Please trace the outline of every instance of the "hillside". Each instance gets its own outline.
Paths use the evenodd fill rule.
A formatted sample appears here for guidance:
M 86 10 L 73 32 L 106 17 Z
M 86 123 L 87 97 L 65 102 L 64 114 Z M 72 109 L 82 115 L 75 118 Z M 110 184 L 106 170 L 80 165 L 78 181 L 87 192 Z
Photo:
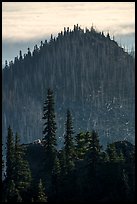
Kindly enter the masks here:
M 99 133 L 101 142 L 105 144 L 108 142 L 125 139 L 125 138 L 134 144 L 134 120 L 134 112 L 135 99 L 134 94 L 135 86 L 134 82 L 135 66 L 134 58 L 123 50 L 115 41 L 110 38 L 109 34 L 106 36 L 102 33 L 97 32 L 94 28 L 83 30 L 77 24 L 72 31 L 65 27 L 63 32 L 61 31 L 55 39 L 52 35 L 50 41 L 41 42 L 40 48 L 36 45 L 31 53 L 28 47 L 28 53 L 23 56 L 20 50 L 19 57 L 15 57 L 15 60 L 6 65 L 2 72 L 2 119 L 3 139 L 5 144 L 5 138 L 7 134 L 7 129 L 10 124 L 13 129 L 20 133 L 22 142 L 28 143 L 38 138 L 42 138 L 42 122 L 43 106 L 46 96 L 46 92 L 49 87 L 54 90 L 55 100 L 55 104 L 57 123 L 57 133 L 59 145 L 62 145 L 62 136 L 64 132 L 64 126 L 67 107 L 71 109 L 74 120 L 74 128 L 76 133 L 82 130 L 87 130 L 96 129 Z

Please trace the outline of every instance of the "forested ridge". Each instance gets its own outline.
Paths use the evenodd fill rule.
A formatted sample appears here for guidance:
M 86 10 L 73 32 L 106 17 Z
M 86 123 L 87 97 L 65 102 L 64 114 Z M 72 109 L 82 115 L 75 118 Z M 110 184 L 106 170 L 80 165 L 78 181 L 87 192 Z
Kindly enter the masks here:
M 19 135 L 16 131 L 15 135 L 9 125 L 6 140 L 6 164 L 3 163 L 3 168 L 4 176 L 2 184 L 2 202 L 37 202 L 60 203 L 72 202 L 79 203 L 83 203 L 88 202 L 92 203 L 97 202 L 101 203 L 124 202 L 135 202 L 135 146 L 127 141 L 119 141 L 112 143 L 108 143 L 106 148 L 103 147 L 100 142 L 100 138 L 97 131 L 91 128 L 91 131 L 82 131 L 76 134 L 74 129 L 72 115 L 71 111 L 67 108 L 64 126 L 65 131 L 64 136 L 64 140 L 62 148 L 58 149 L 57 144 L 57 138 L 56 131 L 58 127 L 56 121 L 55 113 L 56 111 L 53 91 L 48 89 L 46 99 L 43 106 L 43 131 L 42 140 L 38 139 L 29 144 L 21 144 Z M 4 166 L 6 167 L 4 171 Z
M 134 58 L 122 49 L 109 34 L 106 35 L 102 32 L 97 32 L 93 27 L 82 29 L 76 24 L 73 30 L 66 28 L 57 35 L 56 39 L 52 35 L 49 41 L 41 42 L 40 46 L 35 45 L 32 53 L 29 48 L 27 53 L 23 55 L 20 50 L 19 56 L 9 63 L 5 62 L 5 67 L 2 71 L 2 118 L 3 140 L 5 144 L 6 133 L 9 123 L 14 130 L 20 133 L 21 141 L 27 143 L 31 142 L 42 135 L 42 112 L 43 102 L 46 94 L 45 91 L 49 87 L 54 90 L 56 105 L 57 124 L 59 128 L 57 130 L 58 140 L 57 142 L 59 146 L 63 145 L 63 135 L 64 131 L 63 122 L 65 119 L 65 114 L 66 108 L 70 108 L 73 114 L 75 130 L 78 134 L 79 130 L 88 131 L 92 127 L 99 132 L 101 142 L 104 144 L 125 138 L 134 143 L 134 72 L 135 74 Z

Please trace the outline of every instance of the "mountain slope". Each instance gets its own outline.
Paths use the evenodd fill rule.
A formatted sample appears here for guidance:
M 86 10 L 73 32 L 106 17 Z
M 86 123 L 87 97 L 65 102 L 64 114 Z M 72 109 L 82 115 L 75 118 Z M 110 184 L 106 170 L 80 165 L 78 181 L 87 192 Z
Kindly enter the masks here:
M 10 124 L 13 129 L 21 134 L 22 142 L 30 142 L 37 138 L 42 138 L 42 124 L 43 104 L 46 97 L 46 93 L 49 86 L 54 92 L 55 96 L 57 125 L 58 127 L 57 133 L 60 146 L 62 142 L 62 136 L 64 132 L 64 126 L 66 111 L 69 107 L 74 118 L 74 127 L 76 133 L 82 130 L 86 130 L 97 129 L 100 135 L 101 142 L 105 143 L 119 139 L 123 139 L 128 138 L 129 141 L 134 142 L 134 82 L 134 75 L 135 71 L 134 58 L 127 53 L 113 40 L 111 40 L 109 34 L 105 37 L 103 33 L 96 32 L 93 27 L 89 30 L 84 31 L 77 24 L 72 31 L 65 27 L 63 32 L 59 33 L 56 39 L 51 35 L 50 41 L 41 42 L 39 49 L 35 44 L 32 54 L 28 48 L 28 53 L 23 56 L 20 51 L 20 56 L 15 58 L 14 62 L 4 68 L 2 72 L 3 106 L 2 112 L 3 138 L 5 138 L 8 125 Z

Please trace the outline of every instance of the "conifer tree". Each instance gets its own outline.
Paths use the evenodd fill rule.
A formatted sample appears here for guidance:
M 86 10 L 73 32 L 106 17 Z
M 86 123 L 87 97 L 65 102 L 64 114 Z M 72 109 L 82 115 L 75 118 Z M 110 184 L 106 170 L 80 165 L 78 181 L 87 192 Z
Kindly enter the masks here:
M 58 157 L 56 155 L 54 162 L 54 164 L 52 172 L 53 174 L 59 176 L 60 172 L 60 163 Z
M 118 157 L 118 156 L 116 152 L 116 148 L 114 143 L 110 144 L 108 144 L 107 147 L 106 151 L 108 155 L 110 163 L 111 162 L 117 161 Z
M 44 110 L 43 118 L 45 122 L 44 123 L 44 127 L 43 134 L 44 136 L 43 140 L 45 144 L 45 147 L 46 151 L 49 155 L 50 160 L 53 167 L 53 165 L 56 153 L 56 128 L 55 116 L 54 105 L 54 100 L 53 91 L 50 89 L 48 89 L 47 96 L 47 98 L 44 104 L 43 112 Z
M 8 202 L 15 201 L 16 203 L 17 199 L 17 190 L 15 186 L 14 180 L 10 180 L 7 187 L 6 192 L 6 201 Z
M 86 136 L 86 134 L 82 132 L 78 134 L 77 133 L 76 140 L 76 153 L 77 159 L 84 159 L 85 154 L 87 150 L 86 144 L 87 146 L 86 141 L 85 134 Z
M 14 175 L 14 143 L 13 132 L 10 126 L 9 125 L 8 131 L 6 147 L 6 176 L 3 186 L 4 193 L 3 198 L 5 201 L 6 202 L 7 202 L 13 199 L 14 195 L 16 194 L 15 192 L 16 188 L 15 190 Z
M 66 125 L 65 141 L 64 142 L 65 146 L 64 148 L 65 152 L 66 168 L 67 174 L 74 166 L 74 149 L 73 134 L 74 134 L 72 122 L 72 118 L 71 114 L 69 110 L 67 110 L 67 118 L 65 126 Z
M 92 136 L 91 132 L 87 131 L 85 134 L 85 137 L 86 149 L 88 153 L 91 147 L 92 140 Z
M 30 47 L 29 49 L 28 47 L 28 56 L 31 57 Z
M 13 179 L 14 171 L 14 143 L 13 132 L 10 126 L 9 125 L 8 131 L 7 142 L 7 146 L 6 161 L 6 181 L 8 185 L 8 182 L 12 180 Z
M 22 55 L 22 51 L 20 49 L 19 56 L 19 60 L 22 60 L 23 59 Z
M 117 162 L 115 161 L 119 162 L 118 161 L 120 162 L 124 162 L 125 160 L 123 152 L 121 151 L 118 153 L 117 153 L 115 145 L 115 143 L 111 143 L 113 144 L 108 144 L 107 147 L 106 151 L 110 162 Z
M 20 138 L 18 134 L 16 132 L 15 141 L 15 150 L 14 159 L 15 157 L 14 164 L 15 172 L 14 176 L 14 180 L 16 187 L 19 191 L 25 191 L 30 187 L 31 181 L 31 172 L 29 168 L 29 165 L 27 161 L 24 157 L 25 157 L 25 153 L 23 148 L 20 144 Z
M 100 158 L 100 152 L 102 147 L 99 142 L 99 138 L 97 132 L 96 132 L 93 130 L 91 134 L 89 132 L 90 137 L 89 135 L 89 139 L 88 142 L 89 140 L 88 147 L 88 163 L 92 165 L 92 169 L 95 174 L 96 165 L 98 162 Z
M 24 157 L 24 153 L 23 149 L 20 145 L 19 143 L 20 141 L 18 134 L 16 132 L 15 144 L 15 148 L 14 146 L 13 137 L 13 133 L 10 127 L 8 129 L 7 148 L 7 170 L 5 186 L 4 188 L 6 189 L 5 191 L 6 193 L 5 198 L 8 202 L 12 201 L 17 202 L 22 202 L 21 194 L 23 191 L 27 191 L 28 187 L 30 186 L 31 178 L 31 174 L 27 161 L 22 157 Z
M 99 157 L 100 151 L 102 147 L 100 144 L 99 139 L 99 135 L 98 137 L 97 131 L 96 133 L 93 129 L 92 134 L 92 140 L 90 145 L 90 149 L 93 161 L 93 162 L 98 161 Z
M 60 186 L 59 187 L 60 183 L 60 178 L 61 180 L 60 175 L 61 171 L 60 164 L 58 157 L 56 155 L 54 162 L 52 173 L 52 188 L 55 195 L 56 196 L 57 196 Z
M 122 151 L 121 150 L 118 156 L 118 161 L 122 162 L 123 161 L 124 163 L 125 160 L 124 155 Z
M 60 171 L 61 177 L 63 177 L 65 175 L 66 171 L 66 163 L 65 154 L 65 150 L 63 149 L 59 151 L 59 157 Z
M 110 39 L 110 36 L 108 31 L 107 36 L 107 38 Z
M 5 62 L 5 68 L 8 68 L 8 63 L 6 59 Z
M 4 164 L 3 153 L 3 149 L 2 152 L 2 174 L 4 170 Z M 2 145 L 3 147 L 3 144 Z
M 44 189 L 43 184 L 41 178 L 38 185 L 38 195 L 37 202 L 47 202 L 47 196 L 45 194 L 45 187 Z

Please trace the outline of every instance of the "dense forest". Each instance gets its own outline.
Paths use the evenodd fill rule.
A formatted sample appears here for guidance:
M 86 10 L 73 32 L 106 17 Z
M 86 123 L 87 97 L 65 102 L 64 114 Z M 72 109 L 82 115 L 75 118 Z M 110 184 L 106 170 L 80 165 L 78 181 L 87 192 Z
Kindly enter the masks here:
M 10 123 L 11 128 L 20 133 L 21 143 L 28 143 L 32 142 L 39 137 L 41 140 L 42 134 L 42 111 L 43 103 L 46 94 L 45 90 L 50 88 L 54 90 L 56 104 L 57 127 L 57 142 L 58 148 L 62 147 L 64 142 L 63 137 L 65 131 L 64 124 L 66 107 L 70 109 L 73 116 L 75 131 L 76 133 L 90 131 L 91 127 L 100 134 L 100 140 L 103 145 L 120 140 L 128 139 L 132 143 L 134 143 L 134 123 L 135 119 L 134 114 L 134 92 L 135 86 L 134 82 L 135 70 L 134 58 L 125 51 L 108 33 L 99 32 L 92 28 L 81 29 L 78 25 L 74 25 L 74 29 L 64 28 L 64 31 L 61 31 L 56 38 L 51 35 L 50 41 L 41 42 L 40 46 L 35 45 L 32 53 L 28 47 L 28 52 L 23 55 L 20 49 L 19 56 L 15 57 L 14 61 L 9 62 L 5 61 L 5 66 L 2 72 L 2 119 L 3 143 L 5 146 L 7 131 Z
M 93 129 L 90 131 L 83 131 L 76 134 L 73 124 L 72 114 L 70 110 L 66 110 L 66 118 L 64 124 L 65 131 L 64 135 L 63 145 L 61 149 L 58 149 L 57 144 L 57 134 L 56 134 L 58 126 L 56 121 L 58 120 L 55 115 L 55 104 L 53 91 L 49 88 L 47 92 L 47 97 L 44 103 L 42 119 L 44 123 L 43 128 L 43 135 L 42 140 L 38 139 L 29 144 L 21 144 L 19 133 L 14 134 L 12 128 L 8 127 L 6 147 L 6 170 L 4 173 L 4 177 L 2 185 L 2 202 L 50 202 L 56 203 L 71 202 L 91 202 L 89 203 L 100 202 L 108 203 L 117 202 L 134 202 L 135 190 L 135 146 L 127 141 L 119 141 L 107 144 L 107 146 L 104 150 L 100 142 L 98 133 Z

